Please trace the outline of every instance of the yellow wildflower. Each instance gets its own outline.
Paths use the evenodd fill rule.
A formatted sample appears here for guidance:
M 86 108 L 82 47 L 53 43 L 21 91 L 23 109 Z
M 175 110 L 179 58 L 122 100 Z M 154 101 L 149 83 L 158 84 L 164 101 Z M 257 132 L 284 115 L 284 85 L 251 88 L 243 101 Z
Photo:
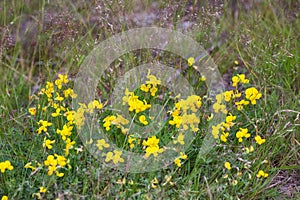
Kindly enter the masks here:
M 27 169 L 28 168 L 29 168 L 33 171 L 36 170 L 36 167 L 34 167 L 30 164 L 33 164 L 30 162 L 28 163 L 23 167 Z
M 226 102 L 229 102 L 233 96 L 233 90 L 228 90 L 230 91 L 226 91 L 223 93 L 224 99 Z
M 97 145 L 95 146 L 97 146 L 99 150 L 103 150 L 103 146 L 105 148 L 109 148 L 110 146 L 110 144 L 109 143 L 105 143 L 107 142 L 103 139 L 99 140 L 97 140 Z
M 59 88 L 57 89 L 61 89 L 62 88 L 62 84 L 65 84 L 69 82 L 68 77 L 68 75 L 66 75 L 58 74 L 58 79 L 55 80 L 55 85 Z
M 174 140 L 173 143 L 175 144 L 180 143 L 178 144 L 184 145 L 185 144 L 184 141 L 184 135 L 180 132 L 178 135 L 177 140 Z
M 245 84 L 249 83 L 249 80 L 245 78 L 245 74 L 237 74 L 237 75 L 232 77 L 232 85 L 233 87 L 237 87 L 238 83 L 242 83 Z
M 235 106 L 236 105 L 238 110 L 242 110 L 244 105 L 248 105 L 249 103 L 250 102 L 246 100 L 242 100 L 238 102 L 235 102 Z
M 224 142 L 227 142 L 227 139 L 229 135 L 229 132 L 223 132 L 220 137 L 220 140 Z
M 48 189 L 42 186 L 38 189 L 40 189 L 40 193 L 46 193 L 47 190 Z
M 221 111 L 222 113 L 227 114 L 228 111 L 226 109 L 226 105 L 221 104 L 217 102 L 213 104 L 213 108 L 215 113 L 217 113 Z
M 47 127 L 51 126 L 53 124 L 47 121 L 41 120 L 38 122 L 37 121 L 38 125 L 42 125 L 37 129 L 37 133 L 40 134 L 41 132 L 45 132 L 46 134 L 47 130 Z
M 261 145 L 261 144 L 265 143 L 266 139 L 262 139 L 261 136 L 257 135 L 255 138 L 255 139 L 257 143 L 257 144 Z
M 69 150 L 72 149 L 76 142 L 75 141 L 71 141 L 71 139 L 70 138 L 66 138 L 68 139 L 64 142 L 66 142 L 66 146 L 64 150 L 65 151 L 65 155 L 68 156 L 69 154 Z
M 36 113 L 36 108 L 34 107 L 32 107 L 28 109 L 29 113 L 34 116 Z
M 258 179 L 259 178 L 262 177 L 267 178 L 268 177 L 268 173 L 265 173 L 263 170 L 259 170 L 258 174 L 256 175 Z
M 154 86 L 150 89 L 151 96 L 155 96 L 155 95 L 158 90 L 158 88 Z
M 181 167 L 181 162 L 180 158 L 175 158 L 174 163 L 179 167 Z
M 203 74 L 199 79 L 199 80 L 204 82 L 205 80 L 206 82 L 206 78 Z
M 225 162 L 224 165 L 226 169 L 231 170 L 231 164 L 229 162 Z
M 64 125 L 62 130 L 57 129 L 57 130 L 56 132 L 61 135 L 63 140 L 66 140 L 66 137 L 71 135 L 72 134 L 73 126 L 70 126 L 66 124 Z
M 145 85 L 147 84 L 142 84 L 140 87 L 141 90 L 145 92 L 149 92 L 149 91 L 151 87 L 151 85 L 149 84 Z
M 106 155 L 105 163 L 106 162 L 110 162 L 112 160 L 114 164 L 117 164 L 119 162 L 124 162 L 124 160 L 122 157 L 121 159 L 122 151 L 115 150 L 112 152 L 108 152 Z
M 96 109 L 102 109 L 103 108 L 103 104 L 98 101 L 99 100 L 95 100 L 93 101 L 89 103 L 88 102 L 87 110 L 86 108 L 87 113 L 93 113 L 94 109 L 98 108 Z
M 142 124 L 147 125 L 148 125 L 148 121 L 146 119 L 145 115 L 141 115 L 139 118 L 139 120 Z
M 130 148 L 133 149 L 135 145 L 134 142 L 136 139 L 135 137 L 134 139 L 134 135 L 129 135 L 128 141 L 129 145 Z
M 152 180 L 151 181 L 151 187 L 153 188 L 157 188 L 158 181 L 156 177 Z
M 66 99 L 67 98 L 70 96 L 72 98 L 76 98 L 77 96 L 78 95 L 74 93 L 73 89 L 69 88 L 65 90 L 64 89 L 63 93 Z
M 238 138 L 238 141 L 241 142 L 243 141 L 243 136 L 245 138 L 249 138 L 251 136 L 249 132 L 248 134 L 248 129 L 247 128 L 243 129 L 245 128 L 240 128 L 240 129 L 236 134 L 236 138 Z
M 114 118 L 110 118 L 112 119 L 111 124 L 115 125 L 119 128 L 123 128 L 123 125 L 127 125 L 129 122 L 129 120 L 125 119 L 122 115 L 116 114 L 118 115 Z
M 146 81 L 146 84 L 150 84 L 155 87 L 156 87 L 156 86 L 161 84 L 161 81 L 156 78 L 155 76 L 150 74 L 150 70 L 148 70 L 147 78 L 150 79 Z
M 85 118 L 84 114 L 84 110 L 86 106 L 82 104 L 78 110 L 73 114 L 74 122 L 77 128 L 80 130 L 81 128 L 84 124 Z
M 9 170 L 13 170 L 14 168 L 11 164 L 11 162 L 7 160 L 3 162 L 0 162 L 0 169 L 1 173 L 4 173 L 6 169 Z
M 56 143 L 55 142 L 55 140 L 50 140 L 45 138 L 47 137 L 44 137 L 43 147 L 45 148 L 45 147 L 49 149 L 52 149 L 52 144 Z
M 146 150 L 146 152 L 145 157 L 148 158 L 152 153 L 155 158 L 158 154 L 158 153 L 162 153 L 163 151 L 163 149 L 158 147 L 160 146 L 157 144 L 159 143 L 159 139 L 157 138 L 155 137 L 157 136 L 153 136 L 151 137 L 146 140 L 144 140 L 142 144 L 147 147 Z
M 60 95 L 57 91 L 56 94 L 55 100 L 59 101 L 63 101 L 64 99 L 64 97 L 60 96 Z
M 253 152 L 254 151 L 254 147 L 252 145 L 248 148 L 247 146 L 245 149 L 247 154 Z
M 180 153 L 180 158 L 183 159 L 187 159 L 188 157 L 185 153 L 181 152 Z
M 212 134 L 216 140 L 217 139 L 219 138 L 219 134 L 221 127 L 222 124 L 221 123 L 215 126 L 213 124 L 212 129 Z
M 189 57 L 191 58 L 188 58 L 188 66 L 192 66 L 195 62 L 195 59 L 193 57 Z
M 60 113 L 61 109 L 59 108 L 57 108 L 55 112 L 51 114 L 52 117 L 56 117 L 60 115 Z
M 245 90 L 246 98 L 247 99 L 251 101 L 251 105 L 252 103 L 253 105 L 256 104 L 256 100 L 260 99 L 262 96 L 262 94 L 258 92 L 258 90 L 256 88 L 252 87 L 250 88 L 249 88 Z

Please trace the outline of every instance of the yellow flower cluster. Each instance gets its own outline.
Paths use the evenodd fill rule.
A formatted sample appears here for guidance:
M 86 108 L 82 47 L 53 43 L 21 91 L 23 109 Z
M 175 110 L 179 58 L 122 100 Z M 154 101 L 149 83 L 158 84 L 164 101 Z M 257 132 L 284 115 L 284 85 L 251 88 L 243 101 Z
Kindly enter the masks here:
M 180 152 L 180 157 L 175 158 L 174 163 L 179 167 L 181 167 L 182 163 L 181 164 L 181 159 L 187 159 L 187 155 L 182 152 Z
M 259 170 L 258 175 L 257 173 L 257 178 L 263 177 L 266 178 L 268 177 L 268 173 L 266 173 L 262 170 Z
M 252 135 L 249 133 L 248 134 L 248 129 L 246 128 L 239 128 L 239 131 L 236 132 L 236 137 L 240 143 L 241 142 L 243 141 L 243 138 L 248 138 Z
M 88 103 L 88 105 L 87 105 L 83 103 L 79 103 L 79 107 L 76 111 L 72 111 L 69 113 L 70 117 L 70 121 L 76 125 L 76 128 L 80 130 L 83 125 L 84 125 L 85 117 L 84 113 L 90 113 L 88 114 L 94 113 L 94 110 L 100 110 L 103 108 L 103 104 L 101 103 L 97 100 L 93 100 L 93 101 Z
M 155 76 L 150 74 L 150 70 L 148 70 L 148 72 L 146 84 L 142 84 L 140 87 L 141 90 L 147 93 L 148 92 L 150 92 L 151 96 L 155 96 L 155 95 L 158 90 L 157 86 L 161 84 L 161 81 L 156 78 Z
M 55 140 L 50 140 L 45 137 L 44 138 L 43 147 L 46 148 L 51 149 L 54 147 L 51 145 L 55 143 Z
M 63 129 L 61 130 L 58 129 L 56 130 L 57 134 L 61 135 L 62 139 L 62 140 L 66 140 L 67 138 L 67 137 L 71 136 L 73 128 L 73 126 L 70 126 L 66 124 L 64 126 L 63 124 Z
M 117 114 L 117 116 L 112 115 L 110 116 L 105 117 L 103 120 L 104 123 L 103 126 L 106 130 L 107 131 L 109 131 L 111 129 L 111 125 L 115 125 L 118 128 L 120 128 L 122 133 L 125 134 L 129 130 L 123 126 L 126 125 L 130 122 L 121 115 Z
M 235 90 L 229 90 L 217 95 L 216 96 L 216 101 L 213 105 L 213 109 L 215 113 L 221 112 L 227 115 L 224 121 L 218 124 L 212 126 L 212 134 L 215 139 L 219 139 L 223 142 L 227 142 L 230 135 L 232 139 L 235 137 L 239 143 L 241 143 L 246 139 L 250 138 L 254 140 L 259 146 L 267 141 L 264 139 L 259 135 L 254 136 L 256 137 L 251 137 L 251 131 L 248 127 L 243 128 L 243 123 L 236 122 L 237 118 L 242 117 L 247 114 L 244 112 L 238 112 L 243 110 L 245 106 L 249 105 L 253 105 L 257 104 L 257 100 L 261 99 L 262 95 L 255 87 L 251 87 L 245 88 L 245 84 L 249 84 L 249 80 L 245 76 L 244 74 L 239 74 L 232 77 L 232 86 L 235 87 Z M 228 174 L 224 174 L 223 178 L 228 179 L 232 185 L 237 185 L 242 173 L 240 165 L 237 160 L 236 168 L 238 171 L 237 175 L 231 174 L 230 178 Z M 242 146 L 243 144 L 238 145 L 244 148 L 240 148 L 245 152 L 241 155 L 250 156 L 248 154 L 255 151 L 253 145 Z M 261 170 L 255 175 L 259 178 L 262 177 L 266 178 L 269 175 L 262 170 Z M 228 173 L 232 168 L 231 163 L 227 161 L 224 162 L 224 166 Z M 243 164 L 244 168 L 248 171 L 248 170 L 251 165 L 250 163 L 248 164 Z M 231 131 L 236 129 L 234 126 L 238 124 L 241 126 L 235 131 Z M 230 114 L 227 108 L 232 109 Z M 238 111 L 235 115 L 231 113 L 236 113 L 233 111 Z M 246 117 L 247 120 L 250 120 L 249 117 Z M 256 133 L 259 132 L 255 128 Z M 250 142 L 253 144 L 251 141 L 245 143 L 247 144 Z M 233 141 L 235 146 L 237 144 Z M 237 108 L 235 110 L 231 108 Z M 251 177 L 250 173 L 249 175 L 250 179 Z
M 130 136 L 129 134 L 128 141 L 130 149 L 133 149 L 135 147 L 135 143 L 140 144 L 140 140 L 136 140 L 138 139 L 134 137 L 135 136 L 131 134 Z
M 70 104 L 69 100 L 77 97 L 72 88 L 67 88 L 67 84 L 69 83 L 68 76 L 66 75 L 59 74 L 57 79 L 53 82 L 46 82 L 46 86 L 40 90 L 39 94 L 42 98 L 36 98 L 42 102 L 35 107 L 28 108 L 29 113 L 37 118 L 44 117 L 44 119 L 38 120 L 37 125 L 38 123 L 37 134 L 39 135 L 43 133 L 43 141 L 42 145 L 45 150 L 51 150 L 55 152 L 59 152 L 58 146 L 64 145 L 65 147 L 60 153 L 54 154 L 48 154 L 47 159 L 43 161 L 44 166 L 47 170 L 47 173 L 50 177 L 54 172 L 59 177 L 64 176 L 64 173 L 60 172 L 59 169 L 65 168 L 66 164 L 70 170 L 69 161 L 67 157 L 70 153 L 70 149 L 72 149 L 76 143 L 76 141 L 72 139 L 74 130 L 74 125 L 78 125 L 78 129 L 84 124 L 84 112 L 92 113 L 94 109 L 101 109 L 103 106 L 99 101 L 95 100 L 88 104 L 88 106 L 81 104 L 79 109 L 76 111 L 70 110 L 68 107 Z M 31 161 L 24 166 L 25 169 L 37 170 L 37 166 L 33 166 Z M 44 97 L 46 97 L 47 102 L 45 106 L 42 108 Z M 45 188 L 42 188 L 38 194 L 46 192 Z M 44 167 L 39 162 L 35 161 L 40 168 Z M 36 115 L 39 110 L 40 115 L 36 117 Z M 50 115 L 53 120 L 48 119 Z M 64 152 L 64 156 L 60 154 Z
M 258 92 L 258 90 L 256 88 L 252 87 L 250 88 L 249 88 L 245 90 L 246 98 L 247 99 L 251 101 L 251 104 L 255 105 L 256 104 L 256 100 L 260 99 L 262 96 L 262 94 Z
M 188 97 L 186 98 L 188 99 L 182 99 L 178 102 L 175 105 L 175 109 L 172 113 L 172 117 L 173 119 L 169 121 L 170 126 L 171 125 L 175 125 L 177 129 L 181 127 L 185 130 L 186 130 L 190 127 L 194 132 L 198 131 L 198 124 L 200 123 L 200 119 L 196 114 L 197 110 L 198 111 L 202 104 L 201 99 L 201 97 L 196 95 L 192 95 Z
M 121 158 L 122 152 L 123 151 L 115 150 L 112 152 L 108 152 L 106 155 L 105 163 L 106 162 L 114 161 L 112 162 L 115 164 L 116 164 L 120 162 L 122 163 L 125 161 L 123 160 L 125 159 Z
M 107 142 L 103 139 L 99 140 L 97 140 L 97 142 L 96 146 L 97 146 L 99 150 L 103 150 L 103 148 L 109 148 L 110 146 L 110 144 L 106 143 Z
M 234 126 L 235 122 L 234 124 L 233 121 L 236 120 L 236 116 L 235 116 L 230 113 L 228 114 L 230 115 L 226 116 L 225 122 L 221 122 L 221 123 L 215 126 L 213 124 L 212 129 L 212 133 L 215 139 L 221 138 L 220 139 L 221 141 L 226 142 L 229 135 L 229 132 L 232 126 Z M 222 132 L 223 133 L 219 136 L 220 129 Z
M 45 94 L 49 100 L 50 98 L 51 100 L 52 96 L 53 92 L 54 94 L 54 84 L 51 82 L 46 82 L 46 87 L 41 89 L 41 93 Z
M 56 154 L 52 155 L 48 155 L 47 160 L 44 161 L 45 166 L 49 167 L 48 168 L 48 175 L 51 176 L 55 171 L 56 175 L 56 176 L 60 177 L 64 176 L 64 173 L 58 171 L 58 169 L 63 167 L 66 166 L 69 161 L 64 156 L 60 156 Z
M 185 144 L 184 139 L 184 134 L 183 136 L 182 132 L 180 132 L 177 137 L 177 140 L 174 140 L 173 143 L 175 144 L 180 143 L 178 144 L 184 145 Z
M 52 126 L 52 123 L 48 122 L 49 121 L 40 120 L 40 121 L 36 123 L 41 126 L 37 129 L 37 133 L 39 134 L 43 132 L 46 133 L 47 133 L 47 129 L 48 131 L 47 127 Z
M 146 119 L 145 115 L 141 115 L 139 118 L 139 121 L 144 125 L 148 125 L 148 121 Z
M 34 107 L 32 107 L 28 109 L 29 113 L 34 116 L 35 114 L 36 116 L 36 108 Z
M 152 153 L 154 157 L 157 157 L 159 152 L 160 153 L 161 153 L 165 150 L 161 148 L 160 148 L 158 144 L 159 143 L 159 139 L 155 136 L 153 136 L 151 137 L 146 140 L 144 140 L 142 144 L 146 147 L 146 152 L 145 157 L 148 158 Z
M 5 173 L 6 170 L 13 170 L 14 168 L 11 164 L 11 162 L 7 160 L 3 162 L 0 162 L 0 169 L 1 173 Z
M 233 87 L 237 87 L 239 83 L 246 84 L 250 83 L 249 82 L 249 80 L 245 78 L 245 74 L 237 74 L 237 75 L 232 77 L 232 85 Z
M 232 90 L 226 91 L 216 96 L 216 101 L 213 105 L 214 112 L 216 113 L 221 112 L 225 114 L 227 114 L 226 106 L 223 101 L 228 102 L 229 102 L 234 99 L 234 103 L 238 110 L 242 110 L 244 106 L 248 105 L 251 101 L 251 104 L 256 104 L 256 100 L 260 99 L 262 96 L 262 94 L 258 92 L 257 88 L 251 87 L 246 89 L 245 92 L 245 99 L 239 99 L 242 95 L 242 93 L 238 91 L 238 84 L 240 83 L 244 84 L 248 84 L 249 80 L 245 78 L 245 74 L 238 74 L 238 75 L 232 77 L 232 86 L 237 88 L 235 89 L 237 90 Z
M 193 57 L 189 57 L 191 58 L 188 58 L 188 66 L 192 66 L 195 62 L 195 59 Z
M 234 101 L 234 105 L 236 106 L 237 110 L 242 110 L 244 106 L 251 104 L 256 104 L 256 100 L 260 99 L 262 95 L 258 91 L 255 87 L 250 87 L 245 90 L 245 99 L 240 99 L 243 93 L 237 90 L 239 89 L 226 91 L 220 94 L 216 95 L 216 102 L 212 105 L 215 113 L 221 112 L 225 114 L 228 114 L 227 107 L 225 103 L 228 102 Z M 229 135 L 229 131 L 234 124 L 233 121 L 237 118 L 230 113 L 227 116 L 225 122 L 212 126 L 212 133 L 215 139 L 220 138 L 221 141 L 226 142 Z M 238 74 L 232 78 L 232 86 L 237 88 L 239 83 L 248 84 L 249 80 L 245 78 L 245 74 Z M 236 133 L 236 137 L 239 142 L 243 142 L 243 138 L 248 138 L 251 136 L 247 128 L 240 128 Z M 256 140 L 258 144 L 265 141 L 261 139 L 257 135 Z M 219 136 L 220 129 L 223 133 Z
M 76 126 L 78 130 L 79 128 L 79 131 L 84 124 L 85 118 L 84 114 L 86 107 L 86 105 L 84 104 L 80 104 L 79 102 L 80 107 L 78 108 L 76 112 L 73 113 L 73 117 L 72 118 L 74 119 L 74 123 Z
M 151 105 L 146 102 L 146 100 L 141 101 L 139 98 L 139 96 L 135 95 L 134 92 L 129 92 L 128 88 L 126 88 L 125 95 L 123 98 L 123 105 L 125 105 L 127 103 L 129 107 L 128 110 L 131 112 L 135 111 L 135 113 L 139 113 L 144 111 L 152 107 L 151 106 Z

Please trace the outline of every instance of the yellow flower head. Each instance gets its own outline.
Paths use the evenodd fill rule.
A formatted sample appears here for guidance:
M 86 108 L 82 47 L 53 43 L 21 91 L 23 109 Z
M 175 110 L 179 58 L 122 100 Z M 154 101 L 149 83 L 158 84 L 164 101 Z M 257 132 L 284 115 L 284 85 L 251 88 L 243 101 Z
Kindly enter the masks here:
M 243 141 L 243 138 L 249 138 L 251 136 L 249 132 L 248 134 L 248 129 L 246 128 L 240 128 L 240 129 L 236 134 L 236 138 L 238 138 L 238 141 L 241 142 Z
M 224 165 L 226 169 L 231 170 L 231 164 L 229 162 L 225 162 Z
M 258 179 L 259 178 L 262 177 L 267 178 L 268 176 L 269 175 L 262 170 L 259 170 L 258 174 L 256 175 Z
M 121 159 L 122 151 L 115 150 L 112 152 L 108 152 L 106 155 L 105 163 L 106 162 L 110 162 L 112 160 L 114 164 L 116 164 L 120 162 L 122 162 L 120 163 L 124 162 L 124 160 L 122 157 Z
M 192 66 L 195 62 L 195 59 L 193 57 L 189 57 L 191 58 L 188 58 L 188 66 Z
M 4 173 L 6 169 L 11 170 L 13 170 L 14 167 L 12 166 L 10 161 L 7 160 L 3 162 L 0 162 L 0 169 L 1 173 Z
M 148 121 L 146 119 L 145 115 L 141 115 L 139 118 L 139 120 L 142 124 L 147 125 L 148 125 Z
M 175 158 L 174 163 L 179 167 L 181 167 L 181 162 L 180 158 Z
M 103 148 L 109 148 L 110 146 L 110 144 L 109 143 L 105 143 L 107 142 L 103 139 L 99 140 L 97 140 L 97 145 L 95 146 L 97 146 L 99 150 L 103 150 Z
M 157 188 L 157 184 L 159 183 L 156 177 L 152 180 L 151 181 L 151 187 L 153 188 Z
M 245 90 L 246 98 L 247 99 L 251 101 L 251 105 L 252 103 L 253 105 L 256 104 L 256 100 L 260 99 L 262 96 L 262 94 L 258 92 L 258 90 L 256 88 L 252 87 L 250 88 L 249 88 Z
M 40 193 L 46 193 L 47 190 L 48 189 L 42 186 L 38 189 L 40 189 Z
M 55 140 L 50 140 L 45 138 L 47 137 L 44 137 L 43 147 L 45 148 L 45 147 L 49 149 L 52 149 L 52 144 L 56 143 L 55 142 Z
M 262 139 L 261 136 L 257 135 L 255 138 L 255 139 L 257 143 L 257 144 L 261 145 L 261 144 L 265 143 L 266 139 Z
M 178 135 L 177 140 L 174 140 L 173 143 L 175 144 L 180 143 L 178 144 L 184 145 L 185 144 L 184 141 L 184 136 L 181 131 Z
M 158 143 L 159 143 L 159 139 L 157 138 L 155 137 L 157 136 L 153 136 L 151 137 L 146 140 L 144 140 L 142 144 L 147 147 L 146 150 L 145 158 L 146 157 L 147 159 L 152 153 L 154 157 L 157 157 L 158 155 L 158 153 L 162 153 L 164 151 L 161 147 L 160 149 Z
M 36 113 L 36 108 L 34 107 L 32 107 L 28 109 L 29 113 L 34 116 Z

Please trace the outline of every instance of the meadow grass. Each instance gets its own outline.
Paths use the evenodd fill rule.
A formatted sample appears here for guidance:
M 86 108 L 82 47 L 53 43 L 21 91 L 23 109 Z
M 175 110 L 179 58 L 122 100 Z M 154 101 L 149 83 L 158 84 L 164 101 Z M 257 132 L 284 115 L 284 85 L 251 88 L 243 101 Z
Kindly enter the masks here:
M 124 173 L 115 169 L 107 168 L 84 148 L 84 144 L 74 132 L 71 139 L 77 142 L 69 156 L 71 169 L 65 170 L 64 177 L 48 176 L 46 166 L 38 167 L 36 160 L 42 164 L 47 158 L 48 149 L 42 147 L 44 137 L 36 133 L 38 118 L 31 117 L 27 109 L 38 104 L 45 105 L 45 100 L 32 98 L 45 86 L 46 81 L 54 81 L 58 74 L 69 74 L 70 80 L 74 78 L 82 61 L 97 43 L 114 34 L 135 27 L 132 23 L 122 21 L 118 14 L 131 14 L 137 2 L 123 2 L 121 6 L 114 2 L 106 1 L 101 4 L 111 20 L 99 17 L 105 23 L 100 29 L 94 24 L 87 22 L 93 15 L 89 7 L 96 6 L 96 2 L 78 4 L 60 1 L 49 5 L 47 1 L 32 1 L 28 4 L 17 0 L 9 1 L 3 0 L 1 4 L 0 25 L 10 30 L 1 29 L 0 108 L 0 162 L 10 161 L 14 169 L 0 173 L 0 197 L 6 195 L 10 199 L 30 199 L 34 198 L 51 199 L 177 199 L 256 199 L 299 198 L 299 181 L 294 177 L 290 176 L 294 181 L 291 188 L 292 192 L 289 196 L 282 188 L 287 180 L 279 176 L 283 172 L 288 176 L 293 173 L 299 174 L 300 140 L 299 129 L 300 79 L 300 53 L 299 34 L 300 30 L 299 11 L 294 12 L 294 7 L 300 3 L 294 0 L 281 7 L 278 2 L 264 1 L 246 12 L 241 11 L 234 24 L 227 4 L 220 17 L 212 14 L 215 8 L 206 7 L 207 15 L 201 14 L 195 19 L 198 26 L 187 33 L 200 42 L 211 54 L 219 68 L 229 89 L 232 75 L 246 74 L 246 78 L 250 79 L 250 86 L 256 87 L 262 95 L 257 104 L 240 112 L 235 111 L 237 119 L 234 132 L 247 126 L 252 134 L 256 133 L 267 140 L 261 145 L 248 141 L 242 145 L 235 140 L 235 135 L 231 136 L 232 142 L 225 143 L 218 141 L 216 146 L 205 156 L 198 158 L 198 153 L 203 141 L 204 134 L 208 134 L 204 124 L 187 152 L 188 159 L 183 162 L 181 167 L 174 165 L 170 168 L 148 173 Z M 167 52 L 158 52 L 150 50 L 141 50 L 126 54 L 113 64 L 99 85 L 99 98 L 104 104 L 113 89 L 117 77 L 138 65 L 155 59 L 182 70 L 192 83 L 195 77 L 194 71 L 188 67 L 186 61 Z M 25 42 L 17 42 L 11 47 L 7 47 L 9 34 L 14 34 L 18 40 L 18 30 L 22 29 L 22 21 L 25 14 L 32 19 L 33 32 L 26 30 L 21 36 L 35 39 L 35 46 Z M 39 20 L 46 20 L 46 13 L 52 9 L 66 12 L 53 20 L 58 27 L 46 28 Z M 176 26 L 185 15 L 186 6 L 175 7 L 175 11 L 171 23 Z M 255 145 L 255 151 L 246 155 L 241 147 L 249 147 Z M 151 4 L 155 1 L 148 1 L 139 5 L 146 10 L 151 10 Z M 55 151 L 62 153 L 64 147 L 59 135 L 55 142 L 61 142 Z M 161 1 L 157 7 L 160 9 L 171 8 L 167 1 Z M 256 178 L 259 169 L 269 174 L 267 178 Z M 32 170 L 23 167 L 30 161 L 38 169 Z M 76 29 L 76 33 L 63 29 L 64 23 L 69 20 L 69 30 Z M 202 82 L 198 81 L 194 87 L 205 90 Z M 181 5 L 193 5 L 198 2 L 181 1 Z M 56 127 L 62 126 L 62 121 L 55 118 Z M 226 169 L 224 162 L 231 162 L 231 170 Z M 207 116 L 201 115 L 201 122 L 205 121 L 211 112 L 207 112 Z M 46 113 L 43 119 L 51 119 L 51 113 Z M 157 20 L 153 22 L 160 26 L 165 22 Z M 40 186 L 48 190 L 44 193 L 40 191 Z M 244 163 L 252 165 L 244 169 Z M 75 146 L 79 152 L 77 155 Z

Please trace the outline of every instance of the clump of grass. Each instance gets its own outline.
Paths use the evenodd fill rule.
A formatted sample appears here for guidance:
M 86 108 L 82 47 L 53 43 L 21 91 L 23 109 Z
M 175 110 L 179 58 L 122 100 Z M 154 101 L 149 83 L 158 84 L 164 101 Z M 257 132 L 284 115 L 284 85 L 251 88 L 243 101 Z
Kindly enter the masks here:
M 57 79 L 53 82 L 49 82 L 38 92 L 38 96 L 32 96 L 31 98 L 38 100 L 36 105 L 29 108 L 29 112 L 33 117 L 31 122 L 35 130 L 33 134 L 35 144 L 34 148 L 39 148 L 42 152 L 33 152 L 19 161 L 15 160 L 14 163 L 25 163 L 21 169 L 34 183 L 25 183 L 39 186 L 30 190 L 32 195 L 41 198 L 55 198 L 60 193 L 56 191 L 57 184 L 71 185 L 74 177 L 76 167 L 83 154 L 89 147 L 83 145 L 94 145 L 93 152 L 103 159 L 102 163 L 108 163 L 116 167 L 129 160 L 123 150 L 144 154 L 140 162 L 144 163 L 149 161 L 162 163 L 174 166 L 167 170 L 170 175 L 165 176 L 165 182 L 160 182 L 158 177 L 154 176 L 148 183 L 151 189 L 156 190 L 165 186 L 180 187 L 180 184 L 174 182 L 172 178 L 177 179 L 195 179 L 199 167 L 206 169 L 202 164 L 204 156 L 197 156 L 197 151 L 201 146 L 205 124 L 213 120 L 214 114 L 221 112 L 226 115 L 225 121 L 212 126 L 212 135 L 216 140 L 217 145 L 211 151 L 218 154 L 209 161 L 224 167 L 216 169 L 219 173 L 223 173 L 223 177 L 216 177 L 216 190 L 227 191 L 234 190 L 238 187 L 245 187 L 247 180 L 267 178 L 269 169 L 267 158 L 263 161 L 255 159 L 254 149 L 265 143 L 266 139 L 258 133 L 259 128 L 250 115 L 255 112 L 254 107 L 262 96 L 255 87 L 249 87 L 243 92 L 241 85 L 249 85 L 249 80 L 242 74 L 232 77 L 232 85 L 235 89 L 217 95 L 213 105 L 213 113 L 203 115 L 209 111 L 202 110 L 202 97 L 195 95 L 189 96 L 185 99 L 181 99 L 178 95 L 169 93 L 167 88 L 162 87 L 164 83 L 153 75 L 149 69 L 146 82 L 142 84 L 134 91 L 124 90 L 123 104 L 130 114 L 122 117 L 124 113 L 114 114 L 106 108 L 97 99 L 87 104 L 81 103 L 76 111 L 71 108 L 69 99 L 78 97 L 73 90 L 66 86 L 69 82 L 68 76 L 59 74 Z M 99 123 L 107 136 L 88 135 L 92 132 L 87 132 L 83 140 L 79 140 L 76 130 L 84 128 L 86 116 L 100 110 Z M 136 123 L 143 127 L 150 125 L 152 121 L 163 127 L 146 138 L 141 138 L 132 131 L 132 123 Z M 152 103 L 163 105 L 163 109 L 170 108 L 165 112 L 170 113 L 167 120 L 159 121 L 151 113 Z M 193 132 L 198 141 L 194 142 L 186 154 L 183 145 L 188 142 L 188 130 Z M 129 187 L 140 183 L 136 179 L 130 181 L 131 185 L 126 185 L 126 179 L 134 179 L 135 175 L 129 174 L 117 183 Z M 3 191 L 9 193 L 10 181 L 5 181 Z M 85 194 L 101 195 L 88 189 L 89 192 L 82 190 Z M 193 66 L 193 58 L 189 58 L 189 66 Z M 24 196 L 21 190 L 17 197 Z M 180 172 L 182 167 L 182 172 L 175 174 L 176 170 Z M 241 193 L 236 195 L 242 196 L 245 194 Z M 3 165 L 3 173 L 6 165 Z M 135 164 L 140 164 L 138 160 Z M 182 177 L 181 173 L 186 175 Z

